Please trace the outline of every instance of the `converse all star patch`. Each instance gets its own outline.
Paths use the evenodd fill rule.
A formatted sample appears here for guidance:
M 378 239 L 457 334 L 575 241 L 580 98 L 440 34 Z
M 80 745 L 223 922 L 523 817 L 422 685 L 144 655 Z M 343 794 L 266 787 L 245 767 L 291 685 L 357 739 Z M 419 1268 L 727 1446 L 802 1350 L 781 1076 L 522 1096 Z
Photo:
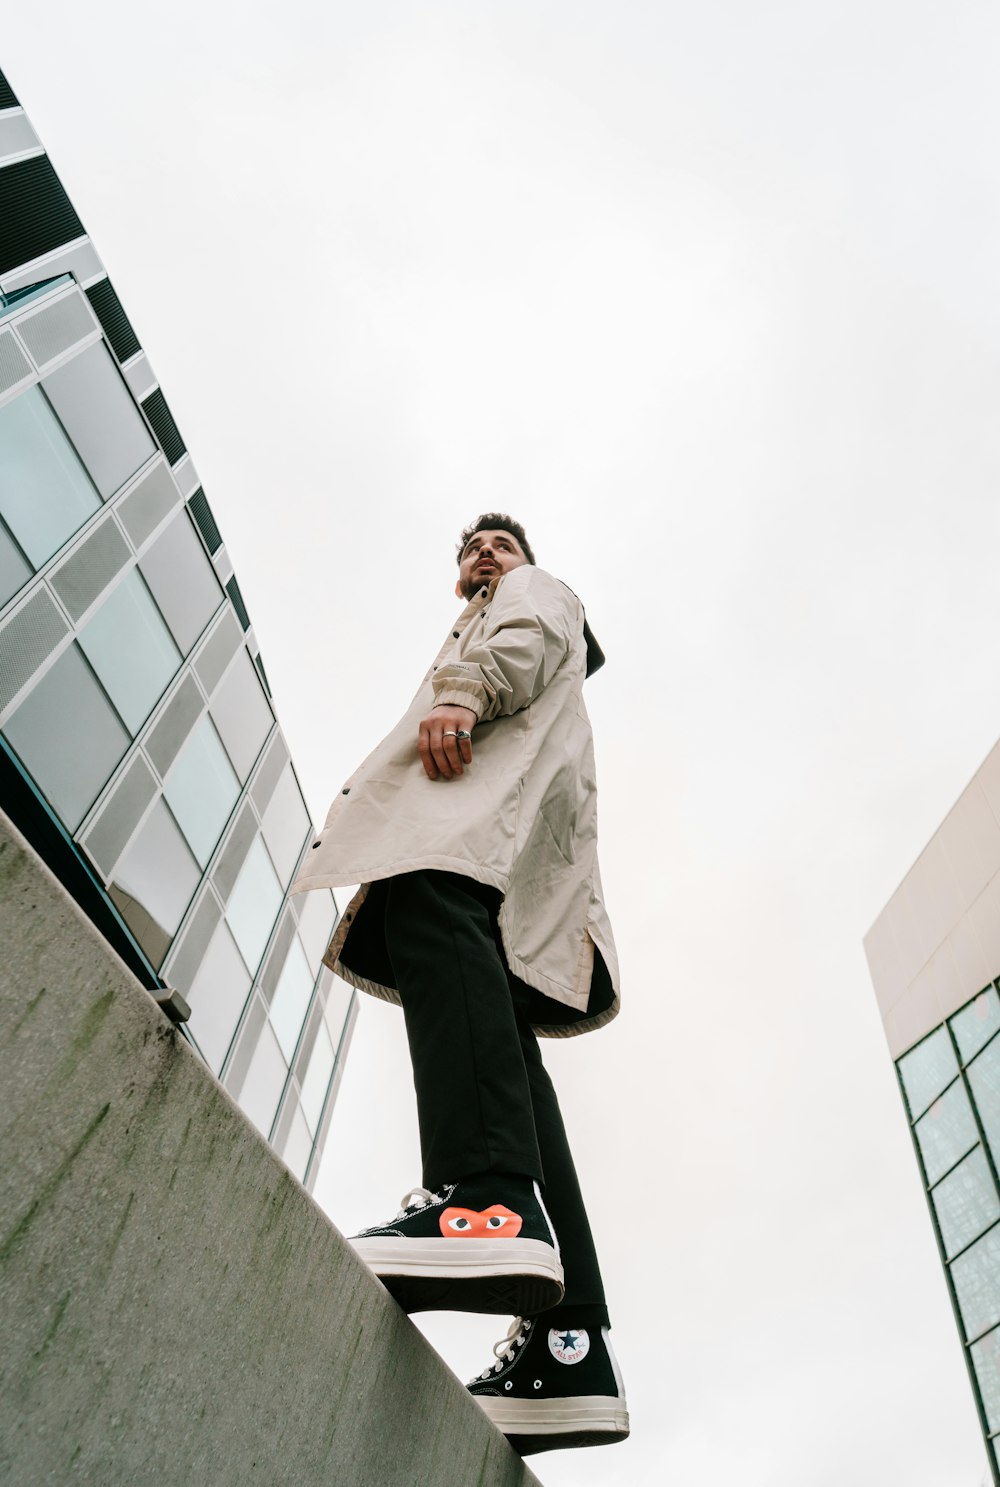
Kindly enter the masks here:
M 570 1365 L 579 1363 L 586 1357 L 590 1347 L 589 1333 L 583 1329 L 551 1329 L 548 1334 L 548 1345 L 550 1353 L 560 1363 Z

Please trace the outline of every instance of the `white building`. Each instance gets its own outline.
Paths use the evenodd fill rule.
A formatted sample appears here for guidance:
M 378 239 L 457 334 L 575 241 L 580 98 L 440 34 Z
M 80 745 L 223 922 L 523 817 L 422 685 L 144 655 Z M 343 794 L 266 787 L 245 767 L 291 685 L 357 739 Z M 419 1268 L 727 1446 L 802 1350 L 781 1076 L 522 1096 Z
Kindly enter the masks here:
M 180 990 L 192 1009 L 184 1033 L 297 1176 L 312 1185 L 356 1009 L 351 992 L 320 965 L 338 910 L 330 892 L 288 899 L 287 889 L 314 833 L 274 707 L 255 632 L 203 488 L 157 378 L 93 245 L 15 95 L 0 74 L 0 804 L 150 991 Z
M 891 1056 L 894 1061 L 984 1433 L 994 1482 L 1000 1481 L 1000 1040 L 1000 747 L 998 743 L 887 904 L 865 939 L 865 948 Z

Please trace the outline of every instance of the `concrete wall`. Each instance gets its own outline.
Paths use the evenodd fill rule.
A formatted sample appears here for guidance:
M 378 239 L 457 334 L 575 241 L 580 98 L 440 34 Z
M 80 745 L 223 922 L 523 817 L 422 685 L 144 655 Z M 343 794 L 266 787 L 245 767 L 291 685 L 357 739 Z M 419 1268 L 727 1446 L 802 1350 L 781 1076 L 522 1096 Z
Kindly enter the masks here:
M 991 979 L 1000 976 L 1000 743 L 991 752 L 865 937 L 865 948 L 891 1054 L 896 1058 L 979 992 Z
M 0 1482 L 25 1487 L 73 1482 L 112 1487 L 220 1487 L 232 1483 L 384 1487 L 433 1484 L 525 1487 L 536 1480 L 240 1112 L 9 824 L 0 816 Z

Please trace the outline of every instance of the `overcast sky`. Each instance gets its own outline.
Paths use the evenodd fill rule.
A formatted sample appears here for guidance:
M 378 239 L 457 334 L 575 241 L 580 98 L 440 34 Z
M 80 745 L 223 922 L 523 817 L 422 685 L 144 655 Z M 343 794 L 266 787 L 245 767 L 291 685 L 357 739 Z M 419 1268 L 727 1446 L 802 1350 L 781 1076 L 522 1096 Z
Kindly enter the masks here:
M 625 1447 L 536 1458 L 542 1482 L 725 1487 L 980 1487 L 986 1468 L 964 1364 L 860 943 L 863 934 L 1000 732 L 998 527 L 1000 18 L 978 0 L 718 0 L 369 3 L 173 4 L 154 18 L 124 0 L 56 1 L 7 14 L 2 60 L 106 264 L 186 438 L 234 562 L 313 816 L 404 708 L 455 614 L 453 543 L 467 519 L 498 505 L 524 521 L 540 561 L 580 593 L 609 663 L 588 685 L 601 785 L 602 869 L 623 967 L 623 1015 L 607 1030 L 550 1048 L 601 1250 L 634 1431 Z M 420 1172 L 402 1021 L 397 1010 L 366 1002 L 359 1020 L 316 1196 L 345 1232 L 388 1216 Z M 486 1365 L 503 1321 L 436 1317 L 420 1324 L 463 1379 Z

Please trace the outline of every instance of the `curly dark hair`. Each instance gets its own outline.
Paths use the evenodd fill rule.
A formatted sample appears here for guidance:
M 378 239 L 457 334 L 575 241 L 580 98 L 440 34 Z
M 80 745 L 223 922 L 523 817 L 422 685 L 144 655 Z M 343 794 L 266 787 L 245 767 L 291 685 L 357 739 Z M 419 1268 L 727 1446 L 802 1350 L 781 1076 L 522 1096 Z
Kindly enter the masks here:
M 481 514 L 475 521 L 462 531 L 457 550 L 457 561 L 460 566 L 463 553 L 470 540 L 476 533 L 486 530 L 501 530 L 509 533 L 516 538 L 530 565 L 536 565 L 535 557 L 522 526 L 507 514 L 495 512 Z

